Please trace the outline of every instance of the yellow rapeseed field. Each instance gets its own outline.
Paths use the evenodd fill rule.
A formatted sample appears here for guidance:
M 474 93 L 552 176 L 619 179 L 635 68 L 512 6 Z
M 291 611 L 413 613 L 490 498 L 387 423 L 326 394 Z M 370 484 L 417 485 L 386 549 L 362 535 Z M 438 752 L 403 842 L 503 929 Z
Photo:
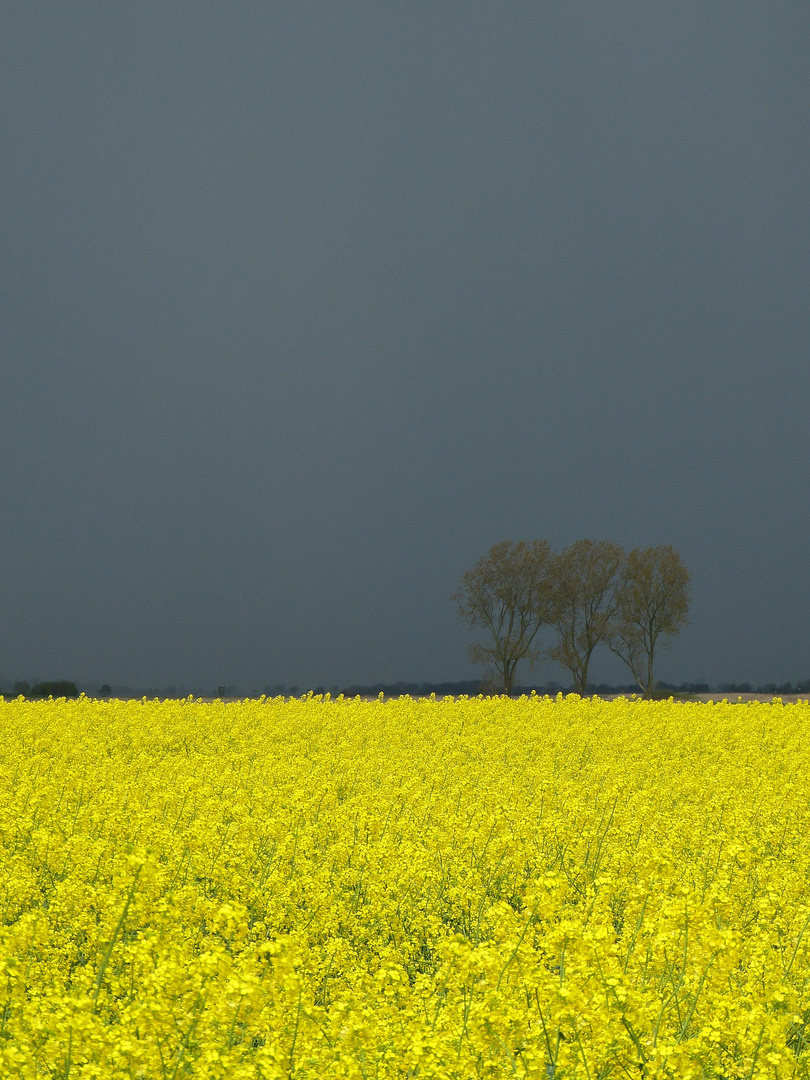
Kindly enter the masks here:
M 0 703 L 0 1077 L 82 1078 L 458 1078 L 807 1078 L 810 1072 L 810 705 L 602 701 L 559 697 L 369 701 L 317 698 L 226 703 L 91 700 Z

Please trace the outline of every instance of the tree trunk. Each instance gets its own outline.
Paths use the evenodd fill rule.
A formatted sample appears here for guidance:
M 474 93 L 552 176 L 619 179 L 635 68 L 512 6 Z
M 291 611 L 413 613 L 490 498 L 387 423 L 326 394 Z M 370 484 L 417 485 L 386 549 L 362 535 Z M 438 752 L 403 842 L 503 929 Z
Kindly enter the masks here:
M 587 688 L 587 683 L 589 663 L 590 656 L 588 654 L 583 660 L 581 667 L 580 678 L 580 687 L 579 692 L 581 696 L 585 696 Z
M 504 663 L 503 672 L 503 691 L 507 696 L 511 696 L 514 677 L 514 664 L 510 664 L 508 661 Z

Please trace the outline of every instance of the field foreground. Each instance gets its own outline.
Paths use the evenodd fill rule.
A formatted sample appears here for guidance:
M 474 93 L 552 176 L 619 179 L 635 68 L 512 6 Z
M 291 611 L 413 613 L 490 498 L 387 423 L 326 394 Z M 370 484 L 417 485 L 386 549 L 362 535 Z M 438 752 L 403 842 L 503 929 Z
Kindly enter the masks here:
M 426 1078 L 772 1078 L 810 1076 L 810 705 L 604 702 L 562 696 L 552 699 L 263 700 L 243 703 L 59 701 L 0 705 L 0 1076 L 61 1078 Z

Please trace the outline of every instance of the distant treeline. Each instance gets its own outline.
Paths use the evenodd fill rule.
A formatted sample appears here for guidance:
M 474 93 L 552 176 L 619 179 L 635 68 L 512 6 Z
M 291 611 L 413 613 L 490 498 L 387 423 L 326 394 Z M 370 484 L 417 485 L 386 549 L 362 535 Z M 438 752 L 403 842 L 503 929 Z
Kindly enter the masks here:
M 494 693 L 491 685 L 479 679 L 441 682 L 416 682 L 400 681 L 393 683 L 354 684 L 341 689 L 336 683 L 328 688 L 321 685 L 304 689 L 298 685 L 268 684 L 263 689 L 264 695 L 270 697 L 301 697 L 307 694 L 322 695 L 328 691 L 333 699 L 341 694 L 345 697 L 394 697 L 465 696 Z M 790 695 L 810 693 L 810 678 L 796 682 L 753 684 L 749 682 L 710 684 L 703 682 L 686 682 L 676 684 L 660 681 L 656 684 L 656 696 L 689 695 L 713 693 L 732 694 Z M 0 696 L 39 699 L 52 697 L 76 698 L 81 692 L 74 681 L 61 680 L 35 683 L 16 682 L 11 690 L 0 690 Z M 158 690 L 115 687 L 105 684 L 98 690 L 89 689 L 85 692 L 91 697 L 129 699 L 143 697 L 172 699 L 186 696 L 186 692 L 172 686 Z M 555 696 L 559 693 L 568 694 L 574 691 L 573 685 L 564 685 L 552 680 L 546 684 L 513 685 L 511 697 L 532 694 Z M 585 694 L 603 696 L 639 693 L 638 684 L 588 683 Z M 236 686 L 228 685 L 223 693 L 192 691 L 192 696 L 236 698 L 241 697 Z
M 341 691 L 346 696 L 376 697 L 382 693 L 385 697 L 408 695 L 414 697 L 429 696 L 432 692 L 438 696 L 476 696 L 480 693 L 493 693 L 488 685 L 479 680 L 437 683 L 419 683 L 399 682 L 392 684 L 352 685 Z M 766 695 L 810 693 L 810 678 L 796 683 L 787 682 L 782 684 L 769 683 L 757 686 L 747 683 L 724 683 L 713 687 L 704 682 L 673 684 L 659 681 L 656 685 L 656 691 L 662 695 L 678 694 L 683 695 L 718 692 L 739 694 L 754 693 Z M 513 687 L 511 696 L 516 697 L 533 693 L 553 696 L 561 692 L 565 694 L 573 692 L 573 686 L 565 686 L 553 681 L 543 685 L 518 685 Z M 588 683 L 585 694 L 602 696 L 639 693 L 637 683 L 617 685 L 603 683 L 595 684 Z
M 74 682 L 65 680 L 49 681 L 35 683 L 32 687 L 28 682 L 23 681 L 14 683 L 11 693 L 16 697 L 21 696 L 29 698 L 65 697 L 63 698 L 78 697 L 80 692 Z
M 793 684 L 788 682 L 782 684 L 768 683 L 754 687 L 748 682 L 736 684 L 731 682 L 718 685 L 717 690 L 724 693 L 753 693 L 770 695 L 781 694 L 798 694 L 810 692 L 810 678 Z

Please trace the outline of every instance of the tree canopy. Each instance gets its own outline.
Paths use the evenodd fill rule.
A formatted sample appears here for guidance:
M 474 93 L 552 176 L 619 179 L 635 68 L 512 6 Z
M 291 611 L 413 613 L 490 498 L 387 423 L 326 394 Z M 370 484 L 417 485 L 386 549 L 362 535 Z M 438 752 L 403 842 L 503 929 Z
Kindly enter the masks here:
M 469 645 L 468 652 L 474 663 L 486 665 L 490 677 L 505 694 L 511 693 L 518 661 L 525 658 L 534 664 L 543 651 L 536 642 L 539 629 L 548 619 L 551 608 L 551 585 L 550 572 L 552 557 L 549 543 L 543 540 L 511 542 L 507 540 L 493 546 L 461 579 L 459 589 L 451 598 L 457 602 L 459 614 L 472 628 L 480 628 L 486 631 L 486 640 Z
M 587 687 L 590 659 L 597 646 L 609 637 L 618 602 L 617 587 L 623 571 L 624 551 L 620 545 L 606 541 L 581 540 L 573 544 L 554 558 L 552 565 L 552 612 L 549 621 L 557 629 L 558 641 L 547 649 L 546 656 L 571 671 L 575 692 L 584 693 Z
M 608 640 L 611 649 L 622 658 L 645 693 L 651 696 L 655 688 L 654 661 L 660 637 L 677 635 L 683 626 L 688 625 L 688 611 L 690 599 L 690 575 L 675 548 L 669 544 L 634 550 L 628 554 L 618 591 L 616 617 Z
M 641 689 L 649 696 L 655 691 L 654 662 L 663 637 L 676 635 L 686 623 L 690 597 L 690 576 L 672 545 L 633 549 L 629 554 L 617 543 L 583 539 L 555 554 L 546 540 L 503 542 L 494 545 L 461 579 L 458 592 L 453 595 L 460 615 L 471 628 L 485 631 L 484 638 L 467 647 L 473 663 L 486 665 L 485 681 L 504 693 L 511 693 L 518 663 L 525 658 L 533 665 L 542 657 L 555 661 L 570 671 L 576 692 L 586 693 L 590 661 L 597 647 L 604 643 L 627 664 Z M 544 625 L 556 629 L 556 641 L 544 647 L 539 636 Z

